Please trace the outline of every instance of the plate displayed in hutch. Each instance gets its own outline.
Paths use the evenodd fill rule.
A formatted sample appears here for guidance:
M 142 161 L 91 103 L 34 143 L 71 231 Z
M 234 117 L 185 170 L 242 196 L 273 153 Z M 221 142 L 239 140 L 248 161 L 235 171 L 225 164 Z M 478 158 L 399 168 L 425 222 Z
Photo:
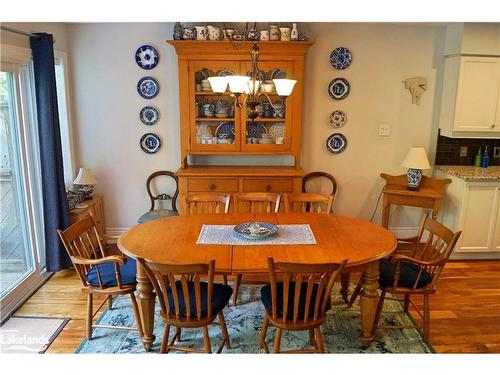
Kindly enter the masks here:
M 159 84 L 155 78 L 147 76 L 140 79 L 137 85 L 137 90 L 140 96 L 146 99 L 151 99 L 157 96 L 159 92 Z
M 159 119 L 159 111 L 154 107 L 150 106 L 146 106 L 142 108 L 140 112 L 139 117 L 142 123 L 149 126 L 154 125 Z
M 146 133 L 141 137 L 140 142 L 140 146 L 142 150 L 146 153 L 151 154 L 158 152 L 161 146 L 161 142 L 159 136 L 153 133 Z
M 340 110 L 334 110 L 330 115 L 330 122 L 331 126 L 335 128 L 339 128 L 344 126 L 347 119 L 346 113 Z
M 342 78 L 334 78 L 330 83 L 328 89 L 329 94 L 332 99 L 336 100 L 340 100 L 344 99 L 349 95 L 350 89 L 350 85 L 348 81 L 346 79 Z
M 346 69 L 351 65 L 352 61 L 352 55 L 350 51 L 346 48 L 344 47 L 338 47 L 333 50 L 330 55 L 330 62 L 331 64 L 335 69 L 342 70 Z
M 217 127 L 215 132 L 215 136 L 219 139 L 229 139 L 234 140 L 235 137 L 234 124 L 233 122 L 221 122 Z
M 327 138 L 326 144 L 328 151 L 334 154 L 338 154 L 344 151 L 347 145 L 347 140 L 343 134 L 339 133 L 334 133 Z
M 157 66 L 159 60 L 159 56 L 157 50 L 153 47 L 149 45 L 143 45 L 136 50 L 135 56 L 136 64 L 143 69 L 150 70 Z

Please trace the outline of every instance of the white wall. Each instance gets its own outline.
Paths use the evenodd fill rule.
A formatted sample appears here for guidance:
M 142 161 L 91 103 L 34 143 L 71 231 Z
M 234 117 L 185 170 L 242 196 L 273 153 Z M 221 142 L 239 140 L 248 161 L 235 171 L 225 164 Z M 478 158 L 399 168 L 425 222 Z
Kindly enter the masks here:
M 173 24 L 159 23 L 136 23 L 118 24 L 73 24 L 69 26 L 71 41 L 74 111 L 77 126 L 76 137 L 78 145 L 80 166 L 90 167 L 99 182 L 96 187 L 97 193 L 104 196 L 106 228 L 111 232 L 134 225 L 138 217 L 150 208 L 144 182 L 153 171 L 167 169 L 175 172 L 180 164 L 178 85 L 177 62 L 174 49 L 164 41 L 172 36 Z M 151 44 L 160 52 L 159 65 L 150 72 L 139 68 L 134 59 L 135 50 L 142 44 Z M 155 99 L 145 100 L 137 94 L 136 85 L 140 78 L 147 75 L 155 77 L 160 85 L 160 93 Z M 155 132 L 161 137 L 162 149 L 154 155 L 145 154 L 139 147 L 139 140 L 145 132 Z M 160 121 L 152 127 L 141 123 L 138 117 L 140 109 L 146 105 L 155 105 L 160 111 Z
M 47 23 L 7 22 L 2 22 L 2 25 L 19 30 L 27 32 L 44 32 L 53 34 L 55 40 L 54 49 L 65 52 L 69 51 L 69 44 L 67 30 L 67 25 L 64 23 L 53 23 L 45 22 Z M 2 30 L 0 34 L 0 42 L 3 44 L 13 45 L 30 49 L 29 37 L 13 33 Z
M 303 144 L 303 166 L 306 171 L 321 170 L 329 172 L 337 178 L 340 187 L 334 210 L 340 214 L 370 219 L 383 181 L 378 177 L 380 173 L 399 174 L 406 173 L 400 164 L 410 146 L 421 145 L 427 148 L 432 163 L 436 136 L 433 124 L 436 86 L 441 84 L 436 79 L 436 48 L 444 37 L 444 26 L 428 25 L 378 24 L 339 24 L 317 23 L 301 26 L 316 43 L 308 51 L 305 74 Z M 106 225 L 111 232 L 134 225 L 138 216 L 150 206 L 143 184 L 152 171 L 161 169 L 176 170 L 180 163 L 177 64 L 175 51 L 164 41 L 172 36 L 173 24 L 73 24 L 69 26 L 72 62 L 74 114 L 77 128 L 76 134 L 81 166 L 91 167 L 99 181 L 97 192 L 105 197 Z M 150 72 L 161 83 L 160 95 L 150 102 L 160 109 L 162 118 L 153 128 L 145 127 L 138 119 L 138 111 L 149 102 L 137 95 L 135 87 L 138 80 L 149 73 L 139 68 L 134 62 L 134 53 L 137 47 L 147 42 L 157 47 L 161 55 L 159 66 Z M 341 155 L 332 155 L 327 152 L 325 142 L 328 136 L 336 130 L 329 127 L 328 115 L 336 108 L 344 110 L 348 117 L 347 125 L 340 130 L 348 139 L 348 149 Z M 428 88 L 421 100 L 420 106 L 411 104 L 411 96 L 401 83 L 405 78 L 422 75 L 428 78 Z M 346 46 L 353 52 L 353 65 L 343 73 L 335 70 L 329 65 L 329 54 L 336 46 Z M 328 83 L 336 76 L 346 77 L 353 87 L 350 95 L 345 101 L 335 102 L 327 94 Z M 395 208 L 392 217 L 392 227 L 414 227 L 418 225 L 420 210 Z M 159 134 L 163 142 L 162 150 L 154 155 L 146 155 L 139 149 L 138 142 L 141 135 L 150 130 Z M 378 137 L 379 124 L 391 124 L 392 133 L 391 137 Z

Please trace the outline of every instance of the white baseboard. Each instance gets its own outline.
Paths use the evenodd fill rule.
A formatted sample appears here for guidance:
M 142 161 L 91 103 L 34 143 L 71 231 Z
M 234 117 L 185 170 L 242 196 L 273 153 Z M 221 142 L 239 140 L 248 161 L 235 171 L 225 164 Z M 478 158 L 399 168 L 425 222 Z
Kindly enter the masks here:
M 105 228 L 105 231 L 106 235 L 111 236 L 119 236 L 126 232 L 126 231 L 131 228 Z

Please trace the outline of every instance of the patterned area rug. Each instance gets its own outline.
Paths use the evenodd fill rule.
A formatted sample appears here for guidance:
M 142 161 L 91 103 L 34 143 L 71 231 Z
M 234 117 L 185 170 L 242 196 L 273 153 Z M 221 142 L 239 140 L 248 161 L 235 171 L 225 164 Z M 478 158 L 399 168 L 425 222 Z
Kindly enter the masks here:
M 434 349 L 425 343 L 416 329 L 397 329 L 377 330 L 375 340 L 367 350 L 361 349 L 360 330 L 360 318 L 359 297 L 353 308 L 347 308 L 336 290 L 333 294 L 333 307 L 328 313 L 328 318 L 321 328 L 324 338 L 325 351 L 329 353 L 432 353 Z M 231 342 L 231 349 L 224 348 L 223 353 L 264 353 L 257 345 L 264 313 L 264 309 L 260 299 L 260 286 L 242 285 L 240 292 L 240 301 L 238 305 L 226 307 L 224 313 Z M 80 353 L 146 353 L 136 331 L 94 329 L 93 340 L 89 341 L 84 339 L 75 352 Z M 135 325 L 129 298 L 115 300 L 113 309 L 105 311 L 99 320 L 99 324 L 121 326 Z M 382 317 L 383 324 L 412 324 L 412 320 L 403 312 L 400 302 L 386 300 Z M 282 335 L 281 350 L 307 347 L 309 339 L 308 331 L 298 332 L 284 331 Z M 183 329 L 181 345 L 203 348 L 203 339 L 201 329 Z M 151 353 L 159 352 L 164 325 L 159 315 L 159 306 L 157 302 L 154 333 L 156 337 Z M 217 323 L 209 326 L 212 350 L 215 351 L 222 339 L 221 331 Z M 274 335 L 274 329 L 271 325 L 268 330 L 266 342 L 271 351 Z M 171 328 L 171 338 L 176 330 Z M 180 353 L 173 350 L 171 353 Z

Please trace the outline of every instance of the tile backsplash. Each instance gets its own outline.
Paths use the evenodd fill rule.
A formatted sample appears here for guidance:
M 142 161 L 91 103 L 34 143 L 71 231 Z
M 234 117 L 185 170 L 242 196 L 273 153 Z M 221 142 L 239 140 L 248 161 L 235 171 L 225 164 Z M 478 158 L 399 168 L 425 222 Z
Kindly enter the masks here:
M 483 139 L 461 138 L 451 138 L 440 135 L 438 137 L 436 152 L 435 165 L 473 165 L 475 156 L 480 146 L 482 153 L 487 145 L 489 157 L 489 165 L 500 165 L 500 158 L 493 158 L 493 153 L 494 147 L 500 147 L 500 139 Z M 463 146 L 467 147 L 467 154 L 463 157 L 460 156 L 460 148 Z

